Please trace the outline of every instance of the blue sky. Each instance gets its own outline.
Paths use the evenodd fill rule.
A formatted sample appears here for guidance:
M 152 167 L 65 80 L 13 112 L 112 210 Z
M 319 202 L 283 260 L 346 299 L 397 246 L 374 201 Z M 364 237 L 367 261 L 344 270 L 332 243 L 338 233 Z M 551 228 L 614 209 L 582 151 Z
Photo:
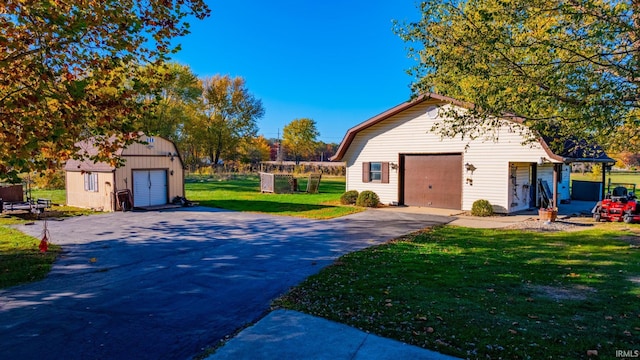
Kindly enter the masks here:
M 409 99 L 411 78 L 405 71 L 415 64 L 408 56 L 406 45 L 392 30 L 392 20 L 416 22 L 421 16 L 414 0 L 344 0 L 304 1 L 278 0 L 266 1 L 250 0 L 216 1 L 208 0 L 212 15 L 203 21 L 191 21 L 191 34 L 179 39 L 183 49 L 172 59 L 190 66 L 193 72 L 200 77 L 222 74 L 243 77 L 250 92 L 264 103 L 265 116 L 258 121 L 259 133 L 268 138 L 275 138 L 285 125 L 297 118 L 310 118 L 315 120 L 322 141 L 339 143 L 349 128 Z

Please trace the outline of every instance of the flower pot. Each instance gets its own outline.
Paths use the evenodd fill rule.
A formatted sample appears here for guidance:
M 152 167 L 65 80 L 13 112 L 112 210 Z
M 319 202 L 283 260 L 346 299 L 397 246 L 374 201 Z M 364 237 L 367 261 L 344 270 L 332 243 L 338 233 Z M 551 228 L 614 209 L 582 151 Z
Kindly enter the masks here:
M 539 219 L 542 221 L 548 221 L 552 222 L 556 221 L 557 215 L 557 210 L 547 209 L 539 209 Z

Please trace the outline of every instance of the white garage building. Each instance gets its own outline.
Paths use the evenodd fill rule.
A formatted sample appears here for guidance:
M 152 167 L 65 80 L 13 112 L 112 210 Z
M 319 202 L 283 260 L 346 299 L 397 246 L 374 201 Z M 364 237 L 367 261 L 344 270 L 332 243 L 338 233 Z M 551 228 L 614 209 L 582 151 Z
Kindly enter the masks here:
M 596 162 L 604 164 L 614 162 L 602 152 L 594 152 L 586 157 L 587 151 L 565 151 L 555 154 L 543 139 L 533 143 L 527 143 L 519 131 L 514 131 L 514 125 L 521 126 L 521 122 L 518 118 L 503 119 L 497 141 L 479 139 L 443 138 L 431 130 L 434 124 L 442 119 L 441 107 L 457 107 L 463 111 L 471 105 L 437 94 L 426 94 L 394 107 L 349 129 L 332 160 L 347 162 L 347 190 L 370 190 L 376 192 L 383 203 L 412 206 L 470 210 L 474 201 L 481 199 L 487 200 L 493 205 L 495 213 L 509 213 L 542 206 L 552 206 L 570 198 L 569 174 L 571 162 Z M 544 205 L 543 194 L 551 205 Z

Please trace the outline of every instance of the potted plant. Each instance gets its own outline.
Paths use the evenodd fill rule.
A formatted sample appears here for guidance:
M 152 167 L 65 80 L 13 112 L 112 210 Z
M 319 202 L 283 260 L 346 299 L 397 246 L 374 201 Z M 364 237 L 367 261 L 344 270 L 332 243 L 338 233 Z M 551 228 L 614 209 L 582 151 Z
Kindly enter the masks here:
M 540 208 L 539 211 L 539 219 L 542 221 L 547 221 L 552 222 L 556 221 L 557 216 L 558 212 L 557 208 L 554 208 L 551 207 L 547 208 Z

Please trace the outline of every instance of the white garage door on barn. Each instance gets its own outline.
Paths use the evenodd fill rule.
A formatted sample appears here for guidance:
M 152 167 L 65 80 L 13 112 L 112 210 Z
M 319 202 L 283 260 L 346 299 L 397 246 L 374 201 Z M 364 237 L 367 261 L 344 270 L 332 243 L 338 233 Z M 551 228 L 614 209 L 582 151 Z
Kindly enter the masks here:
M 140 207 L 162 205 L 167 204 L 167 174 L 166 170 L 133 170 L 133 199 L 135 207 Z

